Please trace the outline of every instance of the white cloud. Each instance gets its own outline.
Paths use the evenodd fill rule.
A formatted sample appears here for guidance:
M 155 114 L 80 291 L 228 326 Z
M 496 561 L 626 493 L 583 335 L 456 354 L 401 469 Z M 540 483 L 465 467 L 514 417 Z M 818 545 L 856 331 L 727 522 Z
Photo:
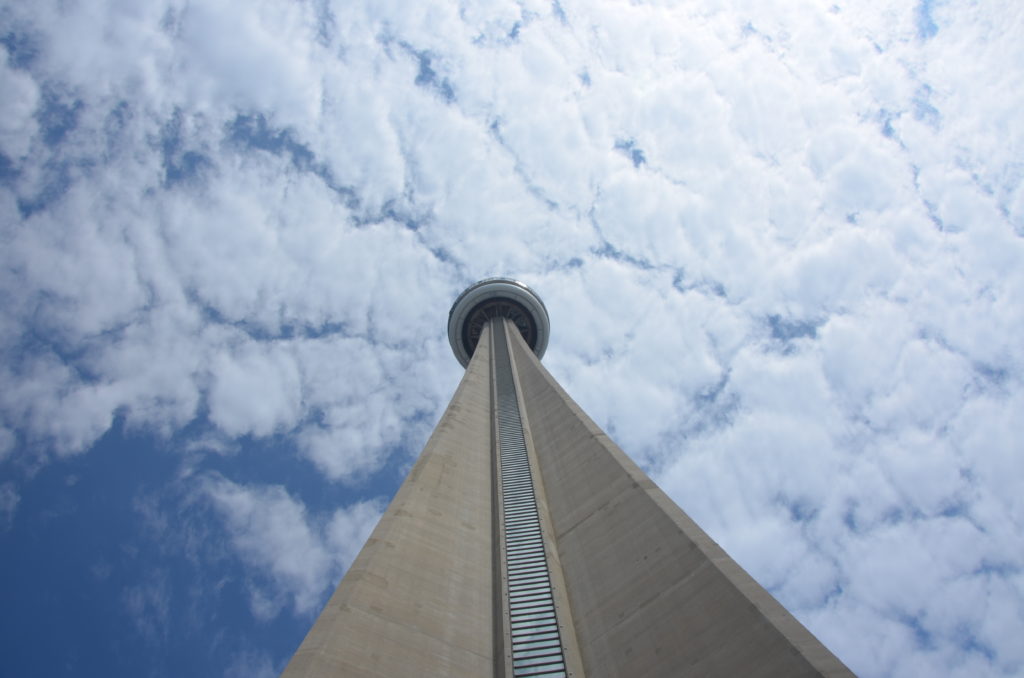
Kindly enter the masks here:
M 16 436 L 12 430 L 0 426 L 0 461 L 1 461 L 14 450 L 17 441 Z
M 337 510 L 329 517 L 310 515 L 304 504 L 279 486 L 244 486 L 218 476 L 207 476 L 200 480 L 199 492 L 211 501 L 223 519 L 232 544 L 242 561 L 266 579 L 268 583 L 250 582 L 251 603 L 254 614 L 263 618 L 273 617 L 287 604 L 296 614 L 307 615 L 320 604 L 324 590 L 348 567 L 379 518 L 381 509 L 377 502 L 362 502 Z
M 0 529 L 5 529 L 10 527 L 13 521 L 16 510 L 21 498 L 19 493 L 13 482 L 5 482 L 0 485 Z
M 9 157 L 19 159 L 27 154 L 33 137 L 37 130 L 37 125 L 32 116 L 38 105 L 40 96 L 35 81 L 25 73 L 11 68 L 8 55 L 5 51 L 0 53 L 0 88 L 5 94 L 0 105 L 0 150 Z
M 300 378 L 294 356 L 283 347 L 273 344 L 266 345 L 255 342 L 246 342 L 234 354 L 217 356 L 212 367 L 212 383 L 209 399 L 211 420 L 229 435 L 236 436 L 251 433 L 257 436 L 266 436 L 278 431 L 287 431 L 297 423 L 300 409 Z
M 144 582 L 126 588 L 122 593 L 121 601 L 139 632 L 150 646 L 157 646 L 167 638 L 172 606 L 168 580 L 166 571 L 161 570 L 146 574 Z

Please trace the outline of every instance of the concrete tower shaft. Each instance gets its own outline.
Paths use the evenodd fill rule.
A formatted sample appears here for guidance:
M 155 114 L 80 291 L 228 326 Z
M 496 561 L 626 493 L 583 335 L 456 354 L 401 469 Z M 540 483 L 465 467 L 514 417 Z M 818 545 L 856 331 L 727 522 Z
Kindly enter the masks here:
M 686 676 L 851 676 L 845 666 L 731 558 L 646 476 L 571 399 L 540 362 L 550 332 L 547 312 L 538 296 L 521 283 L 495 278 L 471 286 L 453 305 L 447 328 L 454 352 L 467 371 L 429 441 L 379 523 L 283 674 L 288 678 L 431 676 L 642 678 Z

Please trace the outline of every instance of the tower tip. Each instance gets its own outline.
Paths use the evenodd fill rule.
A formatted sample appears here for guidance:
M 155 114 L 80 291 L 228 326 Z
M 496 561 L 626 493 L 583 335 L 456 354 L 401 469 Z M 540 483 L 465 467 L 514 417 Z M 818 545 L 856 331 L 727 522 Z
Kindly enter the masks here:
M 506 317 L 518 328 L 524 339 L 538 358 L 542 358 L 546 350 L 550 331 L 550 322 L 546 308 L 539 296 L 524 283 L 508 278 L 485 278 L 464 290 L 455 301 L 449 313 L 448 337 L 455 356 L 464 368 L 468 365 L 486 322 L 493 317 Z

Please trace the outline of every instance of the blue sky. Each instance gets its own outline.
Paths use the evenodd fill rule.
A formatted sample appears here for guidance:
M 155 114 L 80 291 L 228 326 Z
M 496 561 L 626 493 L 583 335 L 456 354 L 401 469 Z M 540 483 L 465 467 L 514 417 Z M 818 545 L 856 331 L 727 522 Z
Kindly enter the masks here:
M 1024 12 L 1011 2 L 533 2 L 138 1 L 52 2 L 0 2 L 0 649 L 13 675 L 272 676 L 281 670 L 400 483 L 462 375 L 444 337 L 447 308 L 463 287 L 482 277 L 509 274 L 536 288 L 552 314 L 552 338 L 544 362 L 571 394 L 682 507 L 857 673 L 866 676 L 1024 676 L 1024 423 L 1024 42 Z

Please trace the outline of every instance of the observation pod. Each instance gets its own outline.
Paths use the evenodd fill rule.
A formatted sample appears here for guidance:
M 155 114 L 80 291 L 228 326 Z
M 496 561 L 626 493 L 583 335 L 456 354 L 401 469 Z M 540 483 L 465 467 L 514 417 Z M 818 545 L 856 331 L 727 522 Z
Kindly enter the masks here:
M 505 317 L 511 321 L 538 359 L 542 358 L 546 350 L 550 331 L 550 322 L 546 307 L 538 295 L 525 284 L 514 279 L 497 277 L 484 279 L 469 287 L 459 295 L 449 312 L 448 337 L 455 356 L 463 367 L 467 367 L 482 333 L 489 320 L 496 317 Z

